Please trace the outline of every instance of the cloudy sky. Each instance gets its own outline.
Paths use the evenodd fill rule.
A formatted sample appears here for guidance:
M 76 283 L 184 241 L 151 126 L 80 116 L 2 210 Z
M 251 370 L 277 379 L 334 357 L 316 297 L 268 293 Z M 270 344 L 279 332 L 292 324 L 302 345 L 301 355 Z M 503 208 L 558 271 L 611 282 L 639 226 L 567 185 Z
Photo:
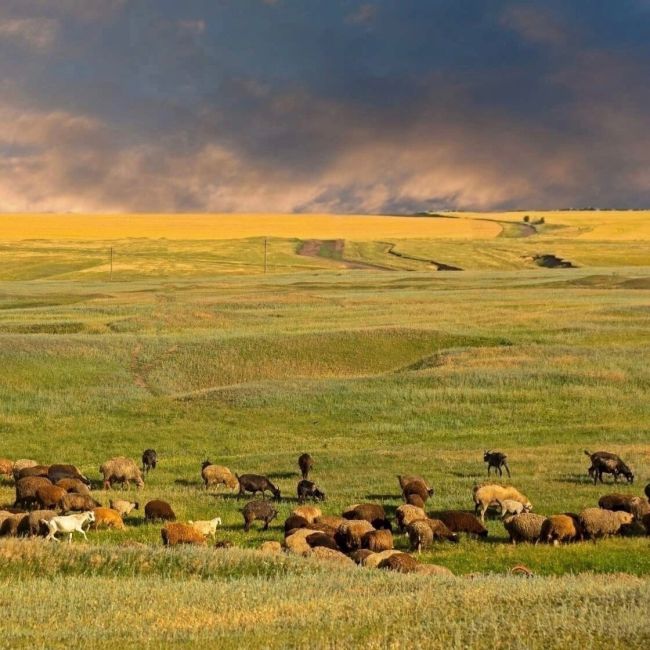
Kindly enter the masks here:
M 650 0 L 23 0 L 0 1 L 0 211 L 288 211 L 399 212 L 447 208 L 480 209 L 563 207 L 650 207 Z

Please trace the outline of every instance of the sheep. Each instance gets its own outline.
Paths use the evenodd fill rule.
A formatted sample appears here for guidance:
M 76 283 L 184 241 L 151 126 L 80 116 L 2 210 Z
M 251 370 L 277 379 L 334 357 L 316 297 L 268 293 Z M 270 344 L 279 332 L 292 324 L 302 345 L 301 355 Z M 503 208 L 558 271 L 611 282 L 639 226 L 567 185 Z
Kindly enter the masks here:
M 509 534 L 510 540 L 513 545 L 519 542 L 531 542 L 536 543 L 540 537 L 543 523 L 546 519 L 544 516 L 528 512 L 517 515 L 510 515 L 503 519 L 504 527 Z
M 416 571 L 419 564 L 413 557 L 405 553 L 397 553 L 386 558 L 379 563 L 378 568 L 381 569 L 385 569 L 395 571 L 402 573 L 412 573 Z
M 115 457 L 108 460 L 100 466 L 99 471 L 103 476 L 103 488 L 107 490 L 111 488 L 114 482 L 120 483 L 129 487 L 130 481 L 134 481 L 139 489 L 145 485 L 139 468 L 132 459 L 124 457 Z
M 645 514 L 642 519 L 642 523 L 646 531 L 646 535 L 650 535 L 650 514 Z
M 110 508 L 118 512 L 121 517 L 125 517 L 129 515 L 134 509 L 139 509 L 139 502 L 130 502 L 125 500 L 119 499 L 115 500 L 110 500 L 109 503 Z
M 434 490 L 430 486 L 425 479 L 420 476 L 414 475 L 398 475 L 397 477 L 402 493 L 408 484 L 413 483 L 421 483 L 427 491 L 429 497 L 433 496 Z
M 406 503 L 409 503 L 409 498 L 411 498 L 411 504 L 416 506 L 420 502 L 425 503 L 429 497 L 429 492 L 424 484 L 419 481 L 413 481 L 405 486 L 403 490 L 403 497 Z M 416 496 L 418 497 L 413 504 L 412 502 L 412 496 Z
M 13 473 L 13 461 L 5 458 L 0 458 L 0 476 L 12 477 Z
M 314 464 L 313 458 L 307 453 L 303 453 L 298 459 L 298 463 L 301 473 L 302 479 L 304 480 L 308 479 L 309 472 L 313 468 Z
M 95 521 L 91 528 L 98 529 L 102 527 L 113 528 L 120 530 L 125 530 L 125 525 L 119 512 L 110 508 L 98 507 L 93 509 L 93 512 L 95 516 Z
M 497 505 L 498 500 L 503 501 L 507 499 L 517 501 L 525 505 L 528 510 L 532 510 L 532 505 L 528 499 L 515 488 L 511 486 L 503 486 L 495 484 L 487 484 L 480 486 L 474 486 L 473 491 L 473 498 L 475 506 L 475 514 L 480 516 L 481 521 L 484 521 L 486 510 L 492 505 Z
M 342 513 L 343 517 L 350 520 L 364 520 L 370 522 L 374 528 L 392 530 L 392 526 L 386 515 L 384 508 L 380 505 L 376 504 L 365 503 L 352 505 Z
M 55 483 L 56 486 L 62 488 L 67 492 L 75 493 L 87 496 L 90 496 L 90 490 L 86 484 L 79 479 L 71 478 L 63 478 Z
M 261 475 L 249 474 L 240 475 L 234 474 L 239 483 L 239 488 L 238 497 L 245 496 L 246 493 L 250 493 L 254 495 L 259 492 L 261 492 L 264 499 L 267 490 L 271 492 L 276 500 L 281 499 L 281 491 L 266 477 Z
M 56 516 L 49 520 L 42 519 L 49 531 L 46 540 L 51 540 L 59 542 L 55 535 L 58 533 L 68 534 L 68 542 L 71 543 L 73 533 L 77 532 L 81 533 L 86 541 L 88 541 L 86 533 L 83 528 L 84 525 L 93 523 L 95 520 L 95 514 L 91 511 L 63 516 Z
M 524 512 L 529 512 L 531 508 L 528 505 L 512 499 L 505 499 L 503 500 L 497 499 L 496 502 L 500 510 L 500 515 L 502 519 L 509 515 L 516 515 L 521 514 Z
M 269 555 L 276 555 L 282 553 L 282 547 L 280 543 L 276 541 L 267 541 L 262 543 L 259 549 L 262 554 Z
M 306 528 L 302 528 L 297 530 L 285 538 L 284 543 L 286 548 L 290 553 L 303 556 L 307 555 L 311 552 L 311 548 L 306 540 L 309 536 L 319 532 Z
M 618 455 L 608 452 L 601 451 L 592 453 L 585 449 L 584 452 L 591 459 L 591 465 L 588 471 L 590 476 L 593 477 L 595 485 L 599 479 L 603 484 L 602 474 L 606 473 L 613 474 L 615 482 L 618 482 L 618 477 L 622 474 L 630 484 L 634 482 L 634 475 L 630 468 L 626 465 Z
M 425 505 L 425 501 L 421 497 L 419 494 L 410 493 L 405 497 L 406 504 L 415 506 L 424 509 Z
M 336 530 L 339 526 L 347 521 L 345 518 L 337 516 L 329 515 L 319 515 L 312 519 L 312 523 L 314 523 L 328 526 Z
M 291 531 L 302 528 L 306 528 L 309 527 L 310 523 L 308 520 L 303 517 L 296 515 L 290 515 L 285 521 L 284 525 L 285 537 L 289 535 Z
M 362 559 L 361 562 L 362 566 L 369 568 L 378 568 L 379 564 L 387 558 L 399 554 L 403 552 L 392 548 L 392 550 L 383 551 L 378 553 L 371 553 Z
M 409 540 L 410 550 L 420 552 L 431 547 L 433 543 L 433 531 L 425 519 L 413 521 L 407 525 L 406 530 Z
M 73 493 L 66 493 L 61 500 L 61 509 L 65 512 L 81 512 L 89 510 L 92 510 L 97 507 L 101 507 L 101 504 L 90 496 Z
M 488 536 L 488 531 L 485 527 L 475 515 L 467 512 L 459 511 L 444 511 L 431 516 L 436 518 L 443 522 L 450 531 L 458 533 L 460 532 L 484 538 Z
M 61 479 L 77 479 L 89 487 L 91 484 L 90 480 L 80 472 L 76 466 L 67 464 L 54 464 L 49 467 L 48 472 L 48 477 L 54 485 Z
M 347 566 L 353 564 L 353 560 L 340 551 L 324 546 L 317 546 L 310 551 L 308 555 L 311 559 L 328 561 L 329 562 L 335 562 L 338 564 Z
M 37 465 L 28 467 L 21 469 L 18 473 L 18 479 L 19 479 L 31 476 L 36 477 L 43 477 L 48 478 L 49 466 L 41 465 Z
M 365 520 L 349 520 L 339 526 L 335 535 L 335 539 L 342 550 L 349 552 L 357 550 L 362 547 L 362 539 L 365 534 L 371 531 L 375 530 L 371 523 Z
M 24 513 L 19 513 L 15 514 L 11 514 L 3 519 L 0 528 L 0 537 L 16 537 L 18 534 L 18 530 L 23 520 L 27 519 L 28 515 Z
M 650 500 L 650 483 L 648 483 L 645 487 L 644 492 L 645 496 Z
M 579 540 L 582 536 L 582 531 L 579 522 L 571 516 L 567 514 L 549 516 L 542 524 L 540 535 L 540 541 L 557 545 L 563 542 L 570 542 Z
M 157 454 L 154 449 L 148 448 L 143 452 L 142 457 L 142 473 L 145 477 L 151 469 L 155 469 L 157 465 Z
M 370 556 L 376 553 L 368 549 L 358 549 L 357 551 L 351 552 L 349 556 L 357 565 L 362 565 L 365 560 Z
M 617 494 L 603 495 L 599 500 L 598 504 L 600 508 L 613 511 L 622 511 L 629 512 L 635 516 L 635 519 L 640 520 L 646 514 L 650 513 L 650 504 L 643 498 L 636 496 Z
M 20 471 L 25 468 L 40 465 L 37 461 L 29 459 L 19 459 L 13 462 L 12 472 L 14 477 L 14 480 L 18 480 Z
M 440 565 L 428 564 L 418 564 L 415 569 L 415 573 L 432 576 L 444 576 L 446 577 L 454 575 L 452 571 L 446 567 Z
M 393 537 L 391 531 L 387 530 L 377 530 L 373 531 L 369 531 L 362 536 L 361 541 L 362 548 L 365 548 L 374 552 L 380 552 L 385 550 L 389 550 L 393 548 Z
M 271 521 L 277 517 L 278 511 L 269 503 L 265 501 L 254 500 L 247 503 L 242 510 L 242 512 L 244 519 L 244 528 L 245 532 L 249 531 L 251 523 L 256 520 L 260 520 L 264 522 L 263 530 L 267 530 Z
M 184 523 L 167 523 L 161 530 L 161 538 L 165 546 L 174 546 L 183 544 L 206 545 L 206 538 L 192 526 Z
M 491 468 L 495 467 L 495 473 L 498 472 L 499 476 L 502 476 L 502 468 L 505 468 L 508 476 L 510 479 L 511 475 L 507 462 L 507 455 L 501 452 L 497 451 L 486 450 L 484 453 L 484 460 L 487 464 L 487 473 L 490 477 Z
M 15 489 L 16 497 L 14 507 L 24 507 L 28 508 L 37 502 L 36 492 L 40 488 L 46 486 L 51 486 L 52 484 L 47 478 L 35 476 L 20 478 L 15 482 Z
M 159 520 L 162 521 L 176 521 L 176 516 L 169 503 L 162 500 L 151 500 L 145 504 L 144 513 L 145 511 L 145 521 L 154 522 Z
M 43 486 L 37 489 L 36 494 L 36 500 L 43 509 L 61 509 L 63 508 L 62 504 L 64 496 L 68 493 L 62 488 L 50 484 L 50 485 Z
M 56 511 L 50 510 L 37 510 L 29 513 L 27 517 L 27 533 L 30 537 L 37 536 L 44 536 L 48 534 L 48 529 L 44 521 L 47 521 L 58 515 Z
M 328 548 L 332 550 L 339 551 L 340 549 L 334 537 L 325 533 L 320 531 L 316 531 L 306 537 L 305 540 L 311 548 L 322 547 Z
M 455 543 L 459 541 L 458 535 L 450 530 L 443 522 L 438 519 L 426 518 L 424 521 L 432 530 L 434 541 L 450 541 Z
M 599 508 L 587 508 L 578 515 L 586 538 L 593 539 L 615 535 L 621 531 L 621 529 L 632 524 L 634 518 L 632 514 L 624 511 L 612 511 Z
M 206 491 L 211 485 L 223 485 L 233 491 L 239 487 L 239 483 L 237 479 L 230 469 L 224 466 L 212 464 L 209 460 L 205 460 L 202 465 L 201 475 Z
M 426 519 L 426 512 L 421 508 L 407 504 L 404 505 L 399 506 L 396 511 L 396 516 L 399 528 L 402 532 L 410 522 L 420 519 Z
M 322 517 L 322 513 L 321 509 L 315 506 L 309 506 L 303 505 L 293 509 L 291 514 L 299 516 L 304 518 L 311 524 L 317 519 Z
M 306 480 L 301 480 L 297 486 L 297 495 L 299 503 L 303 503 L 308 497 L 316 501 L 325 501 L 326 497 L 325 493 L 317 487 L 314 482 Z
M 216 537 L 216 531 L 218 526 L 222 525 L 222 520 L 220 517 L 216 517 L 210 520 L 189 521 L 188 523 L 192 526 L 203 535 L 206 537 L 212 537 L 214 540 Z

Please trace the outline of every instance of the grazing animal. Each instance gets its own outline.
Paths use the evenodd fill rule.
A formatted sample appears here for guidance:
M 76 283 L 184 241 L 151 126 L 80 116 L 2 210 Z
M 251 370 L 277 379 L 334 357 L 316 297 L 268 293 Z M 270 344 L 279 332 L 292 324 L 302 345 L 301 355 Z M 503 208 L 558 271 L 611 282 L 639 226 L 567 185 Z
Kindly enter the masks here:
M 311 525 L 309 521 L 303 517 L 293 514 L 292 513 L 285 521 L 284 525 L 285 537 L 289 535 L 293 531 L 297 529 L 303 528 L 307 528 Z
M 542 524 L 540 536 L 540 541 L 557 545 L 563 542 L 571 542 L 580 540 L 582 537 L 582 530 L 578 519 L 566 514 L 549 516 Z
M 474 486 L 473 491 L 473 499 L 475 506 L 475 514 L 480 517 L 481 521 L 484 521 L 486 511 L 489 507 L 498 505 L 498 501 L 502 501 L 509 499 L 522 503 L 528 510 L 532 510 L 532 505 L 528 499 L 515 488 L 511 486 L 503 486 L 495 484 L 489 484 L 480 486 Z
M 409 540 L 410 550 L 420 552 L 429 548 L 433 545 L 433 531 L 425 519 L 412 521 L 406 528 L 406 530 Z
M 63 488 L 52 485 L 46 485 L 37 489 L 36 494 L 36 499 L 43 510 L 44 509 L 63 509 L 62 505 L 63 499 L 67 493 Z
M 220 517 L 216 517 L 211 520 L 188 521 L 188 524 L 192 526 L 200 533 L 205 537 L 212 537 L 214 540 L 216 537 L 216 532 L 218 526 L 222 525 L 222 521 Z
M 125 525 L 119 513 L 115 509 L 100 507 L 92 509 L 95 516 L 95 521 L 92 526 L 92 528 L 97 529 L 105 527 L 108 528 L 114 528 L 120 530 L 125 530 Z
M 29 513 L 26 519 L 22 521 L 20 527 L 22 527 L 26 520 L 27 531 L 28 537 L 41 536 L 46 536 L 49 531 L 45 523 L 43 522 L 53 518 L 53 517 L 58 516 L 57 512 L 52 510 L 37 510 Z
M 12 472 L 14 477 L 14 480 L 18 480 L 20 472 L 22 469 L 39 465 L 38 462 L 31 459 L 19 459 L 13 462 Z
M 504 518 L 503 521 L 504 527 L 510 536 L 510 540 L 513 545 L 519 542 L 528 542 L 537 543 L 541 534 L 543 524 L 546 519 L 544 516 L 528 512 L 517 515 L 511 515 Z
M 398 507 L 396 511 L 396 517 L 398 525 L 400 531 L 402 531 L 413 521 L 421 519 L 426 519 L 426 514 L 423 508 L 407 504 L 406 504 Z
M 83 513 L 61 516 L 57 516 L 48 520 L 42 519 L 49 531 L 46 540 L 61 541 L 56 538 L 56 533 L 68 534 L 68 542 L 71 543 L 73 533 L 77 532 L 81 533 L 87 542 L 87 535 L 83 528 L 84 525 L 93 523 L 95 520 L 94 512 L 88 511 Z
M 142 455 L 142 474 L 146 477 L 149 471 L 156 468 L 157 464 L 157 452 L 153 449 L 149 448 L 144 451 Z
M 361 541 L 362 547 L 374 552 L 379 552 L 392 549 L 393 547 L 393 537 L 391 531 L 387 530 L 374 530 L 366 533 L 362 536 Z
M 11 460 L 4 458 L 0 458 L 0 476 L 12 477 L 13 473 L 13 463 Z
M 339 526 L 335 534 L 335 538 L 340 548 L 346 552 L 351 552 L 357 550 L 362 547 L 362 540 L 364 535 L 369 532 L 375 530 L 371 523 L 365 520 L 349 520 Z
M 646 531 L 646 535 L 650 535 L 650 514 L 646 514 L 642 519 L 642 523 Z
M 349 556 L 357 565 L 362 565 L 366 559 L 370 556 L 375 554 L 374 552 L 368 549 L 358 549 L 357 551 L 351 552 Z
M 314 482 L 306 480 L 302 480 L 298 483 L 297 490 L 297 495 L 299 503 L 303 503 L 306 499 L 310 498 L 316 501 L 325 501 L 326 497 L 325 493 L 317 487 Z
M 320 531 L 316 531 L 306 536 L 305 539 L 310 548 L 324 547 L 336 551 L 341 551 L 334 537 L 326 533 Z
M 304 480 L 308 479 L 309 473 L 313 468 L 314 464 L 313 458 L 307 453 L 303 453 L 298 459 L 298 464 L 301 471 L 302 479 Z
M 201 475 L 204 482 L 204 486 L 206 490 L 213 485 L 223 485 L 231 490 L 237 489 L 240 486 L 237 479 L 230 469 L 224 466 L 212 464 L 208 459 L 202 463 L 202 468 Z
M 139 502 L 130 502 L 125 500 L 119 499 L 115 500 L 110 500 L 109 502 L 110 508 L 118 512 L 121 517 L 125 517 L 129 515 L 134 509 L 139 509 Z
M 277 517 L 278 511 L 269 503 L 265 501 L 254 500 L 246 504 L 242 510 L 242 512 L 244 519 L 244 529 L 247 533 L 250 529 L 250 525 L 256 520 L 260 520 L 264 522 L 263 530 L 267 530 L 271 521 Z
M 650 483 L 648 483 L 645 487 L 644 492 L 647 498 L 650 500 Z
M 650 504 L 644 499 L 638 496 L 618 494 L 603 495 L 599 500 L 598 504 L 600 508 L 613 511 L 621 511 L 628 512 L 634 515 L 635 519 L 641 520 L 644 515 L 650 513 Z
M 384 559 L 379 563 L 378 568 L 390 570 L 402 573 L 412 573 L 418 570 L 419 563 L 409 554 L 399 552 Z
M 0 537 L 15 537 L 18 535 L 22 522 L 28 518 L 28 515 L 24 513 L 17 513 L 15 514 L 10 514 L 7 516 L 2 518 L 2 522 L 0 526 Z
M 632 514 L 624 511 L 612 511 L 599 508 L 589 508 L 584 510 L 578 515 L 585 535 L 589 539 L 594 539 L 618 534 L 623 528 L 631 525 L 634 519 Z
M 145 504 L 144 513 L 145 511 L 145 521 L 155 522 L 156 521 L 176 521 L 176 516 L 169 503 L 162 500 L 151 500 Z
M 101 503 L 89 496 L 73 493 L 66 493 L 61 500 L 61 509 L 65 512 L 75 511 L 80 512 L 91 510 L 101 506 Z
M 461 511 L 446 511 L 437 513 L 431 516 L 438 519 L 444 523 L 450 531 L 458 533 L 460 532 L 484 538 L 488 536 L 488 531 L 478 518 L 473 514 Z
M 516 515 L 521 514 L 524 512 L 529 512 L 531 508 L 528 505 L 512 499 L 507 499 L 501 500 L 497 499 L 497 504 L 500 510 L 501 518 L 503 518 L 509 515 Z
M 615 482 L 618 482 L 618 476 L 623 475 L 630 484 L 634 482 L 634 475 L 630 468 L 626 465 L 618 455 L 609 452 L 599 451 L 591 454 L 588 450 L 584 450 L 585 454 L 590 457 L 591 465 L 588 471 L 590 476 L 593 478 L 595 484 L 599 481 L 603 484 L 603 474 L 613 474 Z
M 403 493 L 407 485 L 411 483 L 421 483 L 427 491 L 429 496 L 433 496 L 434 492 L 433 488 L 429 485 L 425 479 L 420 476 L 416 475 L 398 475 L 397 477 L 400 487 Z
M 276 500 L 279 500 L 281 496 L 280 490 L 265 476 L 252 474 L 245 474 L 240 476 L 236 474 L 235 475 L 239 483 L 239 488 L 238 497 L 245 496 L 246 492 L 254 494 L 261 492 L 264 499 L 267 490 L 271 492 Z
M 31 476 L 36 477 L 48 477 L 49 466 L 39 465 L 34 466 L 26 467 L 22 469 L 18 472 L 18 479 L 27 477 Z
M 336 530 L 343 523 L 347 521 L 345 518 L 337 516 L 331 515 L 319 515 L 312 519 L 312 523 L 316 523 L 321 525 L 325 525 Z M 298 514 L 295 511 L 294 509 L 294 514 Z
M 423 521 L 429 526 L 432 531 L 434 541 L 450 541 L 456 543 L 459 541 L 458 535 L 450 530 L 443 522 L 438 519 L 427 518 Z
M 322 513 L 321 509 L 316 506 L 303 505 L 295 508 L 292 510 L 292 514 L 305 518 L 310 524 L 316 520 L 322 517 Z
M 16 497 L 14 505 L 15 508 L 21 507 L 25 508 L 29 508 L 37 503 L 37 490 L 42 487 L 53 485 L 46 477 L 36 476 L 27 476 L 29 477 L 19 478 L 15 483 L 15 489 Z
M 364 520 L 372 524 L 375 529 L 383 529 L 392 530 L 392 526 L 386 515 L 384 508 L 380 505 L 376 504 L 364 503 L 351 506 L 341 514 L 345 519 L 354 520 Z
M 162 528 L 161 533 L 162 541 L 165 546 L 175 546 L 181 544 L 206 545 L 206 537 L 192 526 L 188 524 L 180 523 L 168 523 Z
M 406 504 L 415 506 L 424 509 L 425 505 L 424 501 L 419 494 L 410 493 L 405 497 Z
M 511 475 L 507 462 L 507 455 L 499 451 L 486 450 L 484 453 L 484 460 L 487 464 L 487 473 L 490 477 L 491 469 L 495 467 L 495 472 L 502 476 L 502 470 L 504 467 L 509 478 Z
M 76 466 L 67 464 L 54 464 L 49 467 L 47 476 L 54 485 L 61 479 L 75 479 L 80 481 L 87 486 L 91 486 L 91 481 L 79 471 Z
M 410 498 L 414 496 L 418 498 L 413 505 L 416 505 L 420 502 L 425 503 L 429 497 L 429 491 L 426 487 L 425 484 L 420 481 L 413 481 L 406 485 L 403 490 L 403 499 L 408 503 Z
M 62 488 L 67 492 L 75 493 L 87 496 L 90 496 L 90 490 L 86 484 L 79 479 L 71 478 L 63 478 L 55 483 L 56 486 Z
M 108 460 L 100 466 L 99 471 L 104 477 L 103 485 L 104 489 L 109 489 L 116 482 L 129 487 L 130 481 L 134 481 L 137 487 L 141 488 L 145 485 L 139 468 L 132 459 L 124 457 L 115 457 Z

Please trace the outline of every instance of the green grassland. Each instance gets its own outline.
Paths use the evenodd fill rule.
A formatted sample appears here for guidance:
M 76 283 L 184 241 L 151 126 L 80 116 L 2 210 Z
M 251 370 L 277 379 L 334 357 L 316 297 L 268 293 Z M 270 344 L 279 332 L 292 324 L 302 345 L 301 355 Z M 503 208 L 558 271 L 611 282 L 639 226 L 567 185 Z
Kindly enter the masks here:
M 429 509 L 471 508 L 471 486 L 486 478 L 481 454 L 488 446 L 508 452 L 514 483 L 543 515 L 580 510 L 610 491 L 639 495 L 650 478 L 648 333 L 650 324 L 650 255 L 642 242 L 555 241 L 505 236 L 488 242 L 402 241 L 389 243 L 415 260 L 386 253 L 385 242 L 346 242 L 344 259 L 368 266 L 362 269 L 343 268 L 340 258 L 298 256 L 299 240 L 271 240 L 268 275 L 262 275 L 263 240 L 178 242 L 145 240 L 115 242 L 115 270 L 109 283 L 105 242 L 14 242 L 1 247 L 0 290 L 0 456 L 75 463 L 95 481 L 102 461 L 117 454 L 138 458 L 145 447 L 156 447 L 161 461 L 142 490 L 95 492 L 102 503 L 115 496 L 167 499 L 181 520 L 221 516 L 224 524 L 217 535 L 239 549 L 161 549 L 160 526 L 143 524 L 141 511 L 127 521 L 127 531 L 89 532 L 89 545 L 76 541 L 72 550 L 24 540 L 0 540 L 0 576 L 5 614 L 0 627 L 11 646 L 58 647 L 85 640 L 96 647 L 171 644 L 192 647 L 216 640 L 222 648 L 243 644 L 271 647 L 404 647 L 427 646 L 566 647 L 567 639 L 591 647 L 643 647 L 650 641 L 647 608 L 650 585 L 650 538 L 640 535 L 561 547 L 508 545 L 502 524 L 489 520 L 490 541 L 463 540 L 422 553 L 422 561 L 448 566 L 459 578 L 441 579 L 326 566 L 304 558 L 263 558 L 253 551 L 265 540 L 281 540 L 281 523 L 295 505 L 298 454 L 308 450 L 317 461 L 313 477 L 329 494 L 323 510 L 337 514 L 350 503 L 373 500 L 392 512 L 400 503 L 397 473 L 423 473 L 436 488 Z M 236 471 L 268 474 L 281 488 L 280 517 L 267 531 L 242 532 L 241 502 L 228 493 L 202 490 L 199 464 L 207 457 Z M 588 480 L 585 448 L 614 450 L 630 463 L 637 477 L 635 484 L 595 486 Z M 521 256 L 549 251 L 576 262 L 577 269 L 541 269 Z M 428 259 L 458 265 L 466 272 L 434 272 Z M 537 575 L 531 579 L 506 575 L 519 562 Z M 55 621 L 56 638 L 48 637 L 49 626 L 24 625 L 26 620 Z M 0 484 L 0 504 L 13 501 L 13 485 Z M 398 535 L 395 545 L 406 550 L 408 540 Z

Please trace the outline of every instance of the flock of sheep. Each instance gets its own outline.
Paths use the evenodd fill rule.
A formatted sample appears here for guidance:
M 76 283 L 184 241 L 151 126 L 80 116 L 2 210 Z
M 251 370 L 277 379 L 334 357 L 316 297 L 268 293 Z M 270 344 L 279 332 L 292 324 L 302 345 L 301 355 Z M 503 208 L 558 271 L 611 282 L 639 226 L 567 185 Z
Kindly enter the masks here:
M 397 476 L 404 503 L 396 509 L 395 522 L 391 521 L 382 505 L 370 503 L 353 504 L 338 516 L 324 514 L 316 503 L 326 501 L 326 494 L 308 477 L 314 466 L 313 458 L 305 452 L 298 459 L 302 477 L 297 486 L 298 505 L 284 523 L 284 546 L 277 542 L 265 542 L 261 548 L 266 552 L 289 552 L 408 572 L 449 573 L 445 568 L 420 564 L 413 555 L 395 550 L 393 534 L 406 534 L 410 551 L 419 553 L 439 541 L 457 542 L 459 533 L 485 538 L 489 534 L 483 520 L 490 509 L 497 509 L 512 543 L 525 542 L 558 544 L 619 534 L 634 526 L 643 527 L 650 536 L 650 483 L 645 489 L 645 497 L 614 494 L 602 496 L 597 507 L 588 508 L 579 513 L 564 513 L 546 517 L 532 512 L 533 507 L 528 498 L 512 486 L 493 484 L 476 485 L 471 492 L 475 512 L 453 510 L 426 514 L 426 502 L 435 492 L 425 479 L 419 476 Z M 75 531 L 86 538 L 86 527 L 125 529 L 124 518 L 139 507 L 139 503 L 121 499 L 110 500 L 109 507 L 104 507 L 91 495 L 91 482 L 75 466 L 64 464 L 42 465 L 32 460 L 0 460 L 0 474 L 14 478 L 16 495 L 13 505 L 0 511 L 0 536 L 41 536 L 58 541 L 57 535 L 67 535 L 70 542 Z M 256 521 L 262 521 L 264 531 L 279 513 L 266 496 L 267 492 L 279 501 L 282 493 L 266 476 L 251 474 L 236 475 L 226 467 L 205 461 L 200 471 L 205 488 L 222 486 L 242 496 L 261 494 L 262 498 L 249 500 L 242 509 L 245 532 Z M 171 504 L 156 498 L 146 503 L 143 514 L 147 522 L 163 522 L 161 537 L 165 545 L 206 544 L 209 537 L 215 540 L 220 517 L 202 521 L 177 522 Z M 104 490 L 118 484 L 144 486 L 144 476 L 157 465 L 157 454 L 152 448 L 143 452 L 141 469 L 131 458 L 119 457 L 108 460 L 100 467 Z M 606 452 L 586 453 L 592 461 L 588 473 L 595 483 L 610 473 L 616 482 L 621 476 L 631 483 L 635 476 L 617 455 Z M 492 469 L 501 476 L 504 468 L 510 478 L 506 454 L 496 451 L 485 451 L 488 477 Z M 216 542 L 217 546 L 228 546 L 229 542 Z

